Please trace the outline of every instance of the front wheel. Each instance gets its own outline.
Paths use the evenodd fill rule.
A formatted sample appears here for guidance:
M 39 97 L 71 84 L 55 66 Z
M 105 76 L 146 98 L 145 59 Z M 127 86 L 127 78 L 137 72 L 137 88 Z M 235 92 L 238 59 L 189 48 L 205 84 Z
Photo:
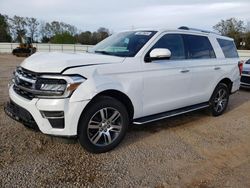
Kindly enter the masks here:
M 218 116 L 222 114 L 223 114 L 227 107 L 229 99 L 229 90 L 227 85 L 223 83 L 219 83 L 214 91 L 212 96 L 210 100 L 210 103 L 211 107 L 210 107 L 212 115 L 214 116 Z
M 117 146 L 125 136 L 129 122 L 128 112 L 123 104 L 119 101 L 111 97 L 101 96 L 96 99 L 83 113 L 80 119 L 78 127 L 78 136 L 80 144 L 87 150 L 93 153 L 102 153 L 111 150 Z

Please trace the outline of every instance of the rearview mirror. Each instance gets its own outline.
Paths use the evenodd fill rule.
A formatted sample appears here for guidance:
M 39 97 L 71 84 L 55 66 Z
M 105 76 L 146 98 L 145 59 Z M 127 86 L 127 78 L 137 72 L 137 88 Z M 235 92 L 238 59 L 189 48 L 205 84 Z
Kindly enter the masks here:
M 158 60 L 169 59 L 171 56 L 171 51 L 169 49 L 163 48 L 156 48 L 152 50 L 149 55 L 151 61 L 152 60 Z

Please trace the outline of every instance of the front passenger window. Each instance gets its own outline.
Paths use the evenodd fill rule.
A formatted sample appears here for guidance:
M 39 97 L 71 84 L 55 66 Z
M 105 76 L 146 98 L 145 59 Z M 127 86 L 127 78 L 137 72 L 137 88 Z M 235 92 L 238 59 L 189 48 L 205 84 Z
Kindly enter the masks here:
M 151 50 L 155 49 L 156 48 L 166 48 L 170 50 L 171 51 L 171 55 L 170 59 L 174 60 L 177 59 L 185 59 L 185 53 L 183 41 L 182 36 L 179 34 L 166 34 L 160 39 L 156 43 Z

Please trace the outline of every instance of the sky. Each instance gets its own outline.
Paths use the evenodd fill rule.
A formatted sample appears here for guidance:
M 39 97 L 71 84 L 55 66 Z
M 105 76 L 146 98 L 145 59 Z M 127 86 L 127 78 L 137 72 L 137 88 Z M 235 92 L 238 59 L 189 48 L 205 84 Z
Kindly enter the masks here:
M 122 30 L 142 28 L 177 28 L 184 25 L 186 26 L 212 30 L 212 27 L 222 19 L 227 19 L 233 17 L 240 19 L 246 22 L 250 22 L 250 0 L 203 0 L 201 1 L 195 0 L 122 0 L 45 0 L 0 0 L 0 13 L 12 16 L 16 15 L 20 16 L 37 18 L 41 21 L 49 22 L 54 20 L 61 21 L 74 25 L 82 31 L 88 30 L 93 31 L 101 27 L 109 28 L 112 32 L 116 32 Z

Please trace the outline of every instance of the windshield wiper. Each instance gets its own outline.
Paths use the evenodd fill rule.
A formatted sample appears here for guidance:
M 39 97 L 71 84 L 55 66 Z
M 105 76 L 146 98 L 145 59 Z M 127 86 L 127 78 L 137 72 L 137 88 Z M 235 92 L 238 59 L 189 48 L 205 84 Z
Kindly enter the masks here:
M 124 55 L 116 54 L 110 52 L 98 50 L 97 50 L 93 52 L 98 53 L 106 55 L 116 56 L 120 57 L 124 57 Z
M 100 50 L 97 50 L 93 52 L 98 53 L 99 53 L 107 55 L 115 55 L 109 52 Z

